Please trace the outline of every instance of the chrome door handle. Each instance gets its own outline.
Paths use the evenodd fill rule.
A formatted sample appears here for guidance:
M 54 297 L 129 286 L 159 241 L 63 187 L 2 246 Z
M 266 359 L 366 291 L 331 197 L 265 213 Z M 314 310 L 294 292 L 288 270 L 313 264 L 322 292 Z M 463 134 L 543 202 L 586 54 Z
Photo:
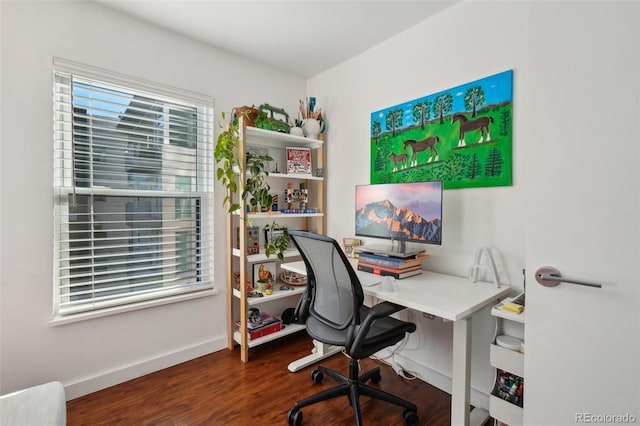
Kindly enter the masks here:
M 555 286 L 562 282 L 598 288 L 602 288 L 602 284 L 598 283 L 589 282 L 569 277 L 563 276 L 561 274 L 556 268 L 545 266 L 538 269 L 535 274 L 535 278 L 538 283 L 544 286 L 551 287 Z

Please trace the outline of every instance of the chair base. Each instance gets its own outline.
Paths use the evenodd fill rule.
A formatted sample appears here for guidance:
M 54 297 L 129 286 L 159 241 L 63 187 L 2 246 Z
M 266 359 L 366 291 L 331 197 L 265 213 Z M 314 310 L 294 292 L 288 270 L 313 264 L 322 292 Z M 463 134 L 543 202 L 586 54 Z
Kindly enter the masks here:
M 355 425 L 362 426 L 362 418 L 359 400 L 361 395 L 366 396 L 391 403 L 405 408 L 404 417 L 407 425 L 417 425 L 418 421 L 416 405 L 387 392 L 371 386 L 365 383 L 370 380 L 374 383 L 379 383 L 381 379 L 379 366 L 367 371 L 361 375 L 358 374 L 358 360 L 351 358 L 349 366 L 349 377 L 322 366 L 318 366 L 312 373 L 311 379 L 317 383 L 321 383 L 325 374 L 338 382 L 338 386 L 323 391 L 297 402 L 289 414 L 289 424 L 299 426 L 302 422 L 302 414 L 299 410 L 306 406 L 342 396 L 347 396 L 354 411 Z

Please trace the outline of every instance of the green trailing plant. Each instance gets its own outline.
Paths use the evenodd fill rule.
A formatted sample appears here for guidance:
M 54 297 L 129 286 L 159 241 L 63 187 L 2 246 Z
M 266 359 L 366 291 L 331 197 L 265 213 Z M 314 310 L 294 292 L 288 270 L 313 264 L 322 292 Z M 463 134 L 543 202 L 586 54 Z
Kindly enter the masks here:
M 268 233 L 269 235 L 265 244 L 265 253 L 268 258 L 271 254 L 276 254 L 279 259 L 282 260 L 284 259 L 284 253 L 287 249 L 289 245 L 290 239 L 287 228 L 280 228 L 275 220 L 268 229 Z M 281 231 L 277 236 L 273 231 L 277 229 Z
M 267 167 L 268 161 L 273 161 L 272 157 L 255 152 L 247 152 L 244 163 L 239 157 L 239 132 L 238 123 L 233 121 L 237 112 L 233 111 L 229 120 L 225 125 L 220 125 L 225 129 L 219 134 L 214 151 L 214 155 L 217 165 L 216 175 L 217 179 L 225 188 L 226 192 L 223 203 L 230 215 L 238 211 L 241 220 L 245 219 L 244 212 L 240 212 L 240 203 L 234 201 L 239 188 L 237 182 L 237 176 L 242 174 L 243 167 L 246 167 L 246 181 L 242 192 L 240 196 L 253 212 L 259 212 L 263 209 L 268 210 L 272 208 L 273 196 L 269 192 L 271 188 L 266 179 L 269 174 Z M 288 247 L 290 238 L 286 229 L 280 234 L 274 237 L 272 230 L 278 225 L 274 222 L 270 229 L 270 236 L 265 243 L 265 253 L 267 257 L 275 253 L 281 261 L 284 257 L 284 253 Z M 225 122 L 228 115 L 222 112 L 222 118 Z

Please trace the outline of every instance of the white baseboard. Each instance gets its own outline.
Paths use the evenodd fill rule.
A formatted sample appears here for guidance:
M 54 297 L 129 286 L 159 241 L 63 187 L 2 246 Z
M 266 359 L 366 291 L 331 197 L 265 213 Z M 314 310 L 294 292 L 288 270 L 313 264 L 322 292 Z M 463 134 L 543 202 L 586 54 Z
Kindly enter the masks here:
M 66 400 L 71 400 L 142 376 L 184 362 L 227 348 L 227 342 L 226 337 L 218 339 L 211 340 L 192 346 L 184 348 L 133 364 L 125 366 L 90 377 L 71 383 L 65 383 Z

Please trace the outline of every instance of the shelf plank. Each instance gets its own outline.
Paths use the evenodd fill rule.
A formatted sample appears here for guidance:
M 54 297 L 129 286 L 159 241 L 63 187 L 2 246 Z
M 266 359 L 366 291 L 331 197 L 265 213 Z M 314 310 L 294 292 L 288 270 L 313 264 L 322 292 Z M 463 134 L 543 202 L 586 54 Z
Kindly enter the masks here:
M 324 180 L 324 177 L 318 177 L 310 175 L 295 174 L 277 173 L 270 172 L 269 175 L 270 178 L 282 178 L 286 179 L 309 180 L 320 181 Z
M 306 267 L 304 261 L 299 261 L 295 262 L 281 263 L 281 269 L 287 270 L 293 272 L 303 275 L 306 275 L 307 273 Z
M 260 345 L 277 339 L 282 337 L 305 329 L 305 325 L 299 324 L 290 324 L 285 326 L 282 330 L 252 340 L 248 340 L 248 347 L 252 348 Z M 241 335 L 239 331 L 234 331 L 234 340 L 240 344 Z
M 274 284 L 275 289 L 271 295 L 265 295 L 262 297 L 251 297 L 247 298 L 248 305 L 252 306 L 261 304 L 276 300 L 294 296 L 302 294 L 307 286 L 290 286 L 293 288 L 290 290 L 279 290 L 279 286 L 283 284 L 282 282 Z M 241 297 L 239 289 L 234 289 L 233 292 L 234 296 L 239 299 Z
M 261 251 L 259 254 L 247 255 L 247 263 L 255 263 L 267 261 L 279 261 L 278 256 L 274 255 L 267 257 L 265 253 Z M 298 251 L 294 249 L 289 249 L 284 252 L 283 255 L 285 259 L 288 258 L 297 257 L 300 255 Z M 237 257 L 241 256 L 240 250 L 237 248 L 233 248 L 233 256 Z
M 314 149 L 320 148 L 324 142 L 320 140 L 293 135 L 254 127 L 246 127 L 246 139 L 249 141 L 247 145 L 269 147 L 284 148 L 288 146 L 301 147 L 308 147 Z
M 491 315 L 496 317 L 505 319 L 520 323 L 525 323 L 525 316 L 526 308 L 522 313 L 518 313 L 511 311 L 502 308 L 503 303 L 511 302 L 515 298 L 510 297 L 506 298 L 498 304 L 492 307 L 491 311 Z
M 320 217 L 324 216 L 324 213 L 276 213 L 270 212 L 272 213 L 249 213 L 247 216 L 248 219 L 263 219 L 276 220 L 282 218 L 301 218 Z

